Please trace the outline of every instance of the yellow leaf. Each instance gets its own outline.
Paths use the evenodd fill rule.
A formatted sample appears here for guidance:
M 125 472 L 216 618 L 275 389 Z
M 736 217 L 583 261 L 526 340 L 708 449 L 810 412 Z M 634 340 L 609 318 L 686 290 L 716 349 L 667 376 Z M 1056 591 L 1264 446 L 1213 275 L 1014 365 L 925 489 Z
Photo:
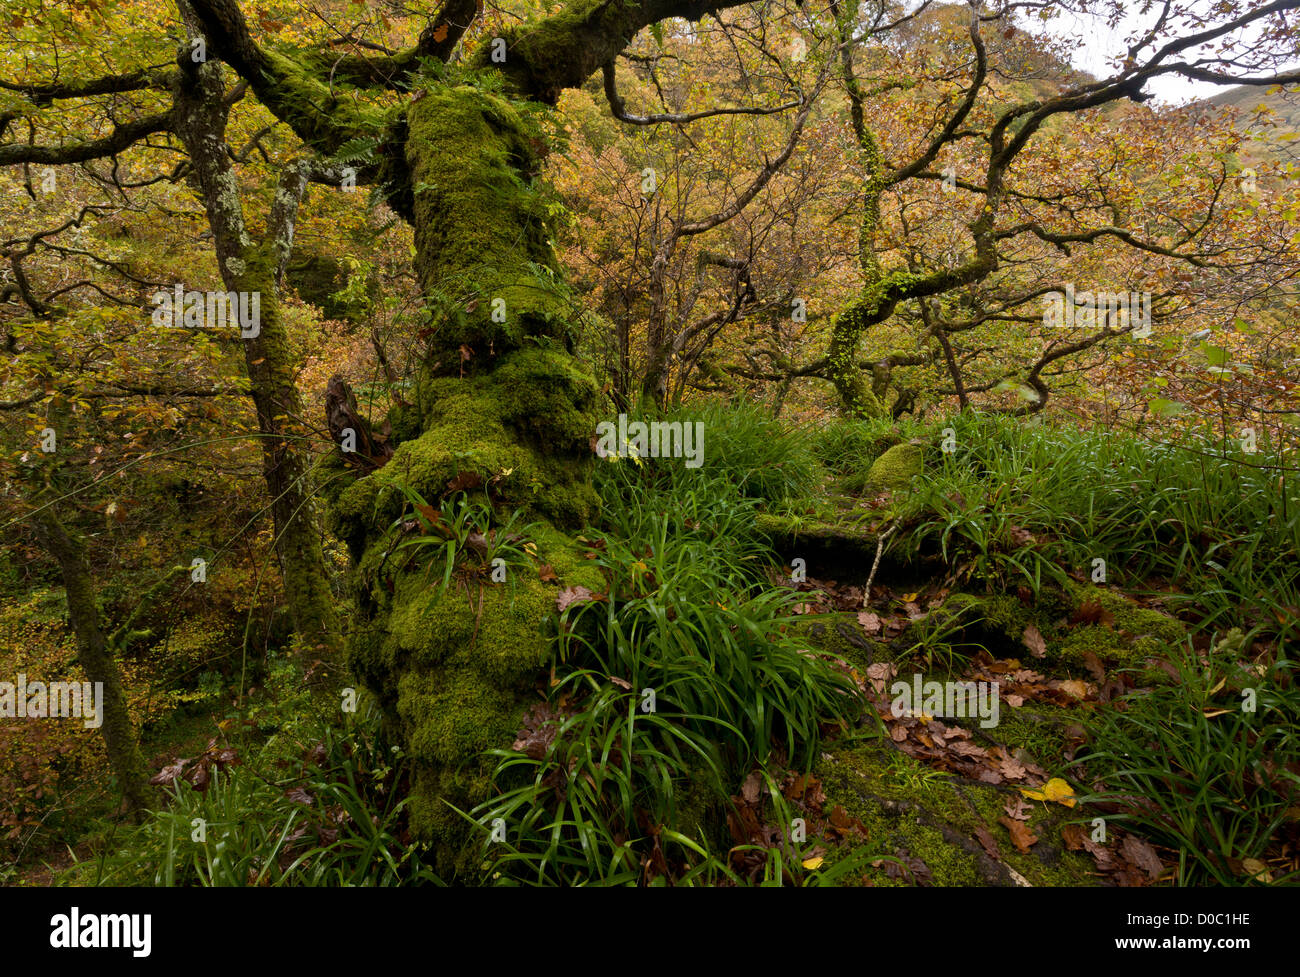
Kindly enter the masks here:
M 902 598 L 904 602 L 912 602 L 916 600 L 919 596 L 919 592 L 913 592 L 915 593 L 905 594 Z
M 1271 884 L 1273 881 L 1272 877 L 1267 868 L 1266 864 L 1257 859 L 1249 858 L 1245 858 L 1242 863 L 1244 868 L 1254 878 L 1267 884 Z
M 805 869 L 814 870 L 818 869 L 824 862 L 824 858 L 819 856 L 814 858 L 807 859 L 802 862 L 802 865 Z
M 1086 682 L 1079 680 L 1072 679 L 1061 681 L 1060 686 L 1061 690 L 1074 698 L 1082 700 L 1086 698 L 1088 694 L 1088 686 Z
M 1065 806 L 1072 808 L 1075 804 L 1075 796 L 1073 790 L 1065 780 L 1060 778 L 1051 778 L 1041 789 L 1021 788 L 1021 793 L 1030 799 L 1060 803 Z

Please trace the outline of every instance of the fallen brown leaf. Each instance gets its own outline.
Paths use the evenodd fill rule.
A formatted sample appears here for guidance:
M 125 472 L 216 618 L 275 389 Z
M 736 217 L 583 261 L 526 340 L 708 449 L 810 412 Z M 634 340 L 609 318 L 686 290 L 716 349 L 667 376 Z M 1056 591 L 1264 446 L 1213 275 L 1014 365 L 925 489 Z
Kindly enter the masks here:
M 988 855 L 996 860 L 1001 860 L 1001 855 L 995 839 L 990 831 L 982 825 L 977 825 L 974 832 L 977 839 Z
M 1025 629 L 1022 638 L 1023 643 L 1033 656 L 1039 658 L 1045 657 L 1047 649 L 1045 641 L 1038 628 L 1031 623 Z
M 1152 882 L 1158 880 L 1164 869 L 1159 857 L 1152 846 L 1144 840 L 1132 834 L 1127 834 L 1120 846 L 1121 854 L 1130 862 L 1147 873 Z
M 1019 820 L 1027 820 L 1031 809 L 1022 798 L 1017 797 L 1006 802 L 1004 809 L 1009 817 Z
M 1021 853 L 1028 853 L 1030 848 L 1039 839 L 1029 828 L 1026 822 L 1009 817 L 1004 816 L 999 818 L 999 823 L 1003 824 L 1008 829 L 1012 842 Z
M 1086 835 L 1083 826 L 1079 824 L 1071 823 L 1062 825 L 1060 833 L 1065 846 L 1072 851 L 1078 851 L 1084 849 Z
M 1087 649 L 1083 653 L 1083 664 L 1098 683 L 1104 683 L 1106 674 L 1105 669 L 1099 657 L 1093 652 Z

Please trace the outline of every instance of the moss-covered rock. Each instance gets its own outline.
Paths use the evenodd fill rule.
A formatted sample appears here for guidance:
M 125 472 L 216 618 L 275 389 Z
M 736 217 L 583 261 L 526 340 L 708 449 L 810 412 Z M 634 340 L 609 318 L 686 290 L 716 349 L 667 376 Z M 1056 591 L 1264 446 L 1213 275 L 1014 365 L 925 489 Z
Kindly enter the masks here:
M 990 739 L 1005 747 L 1014 755 L 1026 755 L 1035 762 L 1050 769 L 1057 766 L 1073 745 L 1077 745 L 1082 721 L 1087 717 L 1076 708 L 1066 708 L 1038 702 L 1026 702 L 1022 707 L 1001 709 L 997 728 L 984 734 Z
M 1085 605 L 1100 606 L 1104 614 L 1099 622 L 1062 628 L 1058 640 L 1049 644 L 1049 659 L 1070 666 L 1081 666 L 1087 652 L 1093 652 L 1105 665 L 1122 666 L 1139 665 L 1149 658 L 1165 656 L 1170 648 L 1185 642 L 1188 633 L 1186 626 L 1175 618 L 1155 609 L 1142 607 L 1124 594 L 1096 586 L 1073 585 L 1069 593 L 1076 609 Z
M 886 643 L 865 636 L 853 613 L 805 614 L 792 628 L 794 633 L 806 637 L 813 647 L 839 657 L 861 672 L 877 662 L 892 661 L 894 656 Z
M 869 489 L 882 490 L 898 493 L 910 490 L 912 479 L 923 473 L 923 453 L 919 446 L 908 443 L 896 445 L 888 449 L 871 465 L 866 482 Z
M 1120 592 L 1072 583 L 1065 590 L 1045 585 L 1036 597 L 1023 599 L 1019 594 L 950 594 L 942 605 L 908 631 L 907 637 L 920 639 L 928 633 L 941 632 L 953 636 L 950 640 L 980 644 L 998 657 L 1023 657 L 1028 653 L 1023 641 L 1026 628 L 1033 624 L 1045 638 L 1046 654 L 1037 667 L 1076 674 L 1084 668 L 1087 653 L 1092 653 L 1106 666 L 1131 666 L 1161 655 L 1186 639 L 1186 627 L 1176 619 L 1155 609 L 1145 608 Z M 1094 612 L 1077 618 L 1080 608 L 1090 605 Z M 1099 606 L 1102 613 L 1093 617 Z
M 857 571 L 864 576 L 868 572 L 876 550 L 877 536 L 864 525 L 833 522 L 814 518 L 760 512 L 755 517 L 755 532 L 770 543 L 774 549 L 788 559 L 803 558 L 810 572 L 820 577 L 840 576 Z

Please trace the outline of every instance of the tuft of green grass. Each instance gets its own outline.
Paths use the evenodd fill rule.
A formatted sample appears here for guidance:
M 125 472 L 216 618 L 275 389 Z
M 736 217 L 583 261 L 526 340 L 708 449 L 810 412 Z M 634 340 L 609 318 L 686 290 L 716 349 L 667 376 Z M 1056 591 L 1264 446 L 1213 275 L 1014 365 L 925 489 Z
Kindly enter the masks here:
M 1300 800 L 1300 696 L 1294 663 L 1283 658 L 1258 671 L 1248 670 L 1219 648 L 1206 661 L 1189 646 L 1173 658 L 1178 681 L 1128 694 L 1112 709 L 1100 710 L 1091 722 L 1092 747 L 1076 760 L 1105 787 L 1083 801 L 1113 805 L 1120 811 L 1112 818 L 1178 853 L 1178 885 L 1238 884 L 1258 874 L 1242 863 L 1263 859 L 1283 823 L 1295 820 L 1295 806 Z M 1300 873 L 1273 877 L 1274 884 L 1296 879 Z
M 1048 582 L 1063 583 L 1067 577 L 1092 578 L 1104 560 L 1106 582 L 1137 590 L 1156 578 L 1180 593 L 1164 595 L 1171 604 L 1180 605 L 1204 628 L 1265 626 L 1284 639 L 1300 635 L 1300 497 L 1278 456 L 1215 450 L 1201 440 L 1173 446 L 1123 434 L 1031 425 L 1008 418 L 966 414 L 934 426 L 931 437 L 938 447 L 947 429 L 952 452 L 935 451 L 921 489 L 897 505 L 907 522 L 897 544 L 905 557 L 938 550 L 959 580 L 976 580 L 993 589 L 1025 582 L 1037 592 Z
M 499 795 L 467 813 L 485 834 L 485 874 L 494 881 L 521 884 L 602 884 L 735 882 L 727 858 L 718 853 L 730 797 L 749 770 L 777 762 L 812 768 L 824 723 L 850 724 L 861 712 L 860 694 L 846 672 L 793 637 L 795 593 L 770 587 L 765 572 L 776 558 L 752 531 L 759 494 L 749 469 L 663 467 L 663 459 L 621 458 L 599 464 L 596 483 L 604 501 L 603 530 L 589 534 L 592 558 L 608 582 L 605 593 L 565 609 L 556 656 L 556 683 L 549 696 L 557 729 L 545 751 L 496 750 Z M 507 830 L 506 840 L 491 840 L 494 826 Z
M 825 472 L 813 451 L 813 430 L 805 425 L 791 425 L 771 417 L 761 406 L 745 403 L 726 404 L 707 401 L 697 406 L 685 407 L 660 415 L 638 414 L 629 417 L 629 421 L 680 423 L 702 426 L 702 450 L 698 467 L 688 467 L 686 458 L 628 458 L 625 450 L 619 449 L 620 459 L 604 462 L 600 468 L 630 464 L 642 474 L 642 480 L 672 491 L 671 486 L 689 492 L 719 480 L 726 482 L 742 497 L 770 503 L 810 493 L 823 480 Z
M 140 824 L 109 833 L 99 857 L 76 864 L 65 873 L 64 881 L 87 885 L 220 886 L 385 886 L 441 882 L 406 834 L 404 784 L 407 766 L 400 750 L 385 743 L 378 730 L 379 713 L 371 707 L 338 730 L 320 722 L 312 730 L 318 737 L 300 776 L 282 780 L 283 746 L 272 738 L 248 761 L 213 769 L 201 790 L 179 777 L 166 794 L 166 801 Z
M 424 563 L 428 574 L 441 563 L 442 574 L 439 586 L 445 590 L 457 568 L 485 571 L 498 558 L 508 565 L 529 566 L 531 562 L 525 547 L 527 543 L 526 534 L 536 523 L 523 523 L 521 511 L 511 510 L 503 514 L 496 513 L 489 501 L 472 500 L 466 492 L 458 492 L 440 501 L 438 509 L 429 504 L 417 490 L 405 483 L 398 483 L 410 508 L 397 518 L 388 530 L 392 541 L 386 557 L 402 567 L 414 560 Z

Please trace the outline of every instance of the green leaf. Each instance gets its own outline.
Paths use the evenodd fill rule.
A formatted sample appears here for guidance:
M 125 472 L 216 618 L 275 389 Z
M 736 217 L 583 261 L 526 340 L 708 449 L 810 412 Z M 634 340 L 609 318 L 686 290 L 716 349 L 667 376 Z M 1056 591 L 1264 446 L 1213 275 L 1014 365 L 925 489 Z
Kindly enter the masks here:
M 1163 398 L 1152 398 L 1148 403 L 1148 407 L 1154 415 L 1165 417 L 1171 417 L 1185 412 L 1186 408 L 1181 404 L 1177 402 Z
M 365 160 L 369 161 L 374 159 L 374 152 L 380 144 L 380 140 L 372 137 L 359 137 L 346 141 L 334 156 L 334 163 L 347 163 Z
M 1218 367 L 1222 367 L 1229 363 L 1230 359 L 1230 355 L 1225 349 L 1206 343 L 1201 343 L 1199 346 L 1200 351 L 1205 355 L 1210 365 Z

